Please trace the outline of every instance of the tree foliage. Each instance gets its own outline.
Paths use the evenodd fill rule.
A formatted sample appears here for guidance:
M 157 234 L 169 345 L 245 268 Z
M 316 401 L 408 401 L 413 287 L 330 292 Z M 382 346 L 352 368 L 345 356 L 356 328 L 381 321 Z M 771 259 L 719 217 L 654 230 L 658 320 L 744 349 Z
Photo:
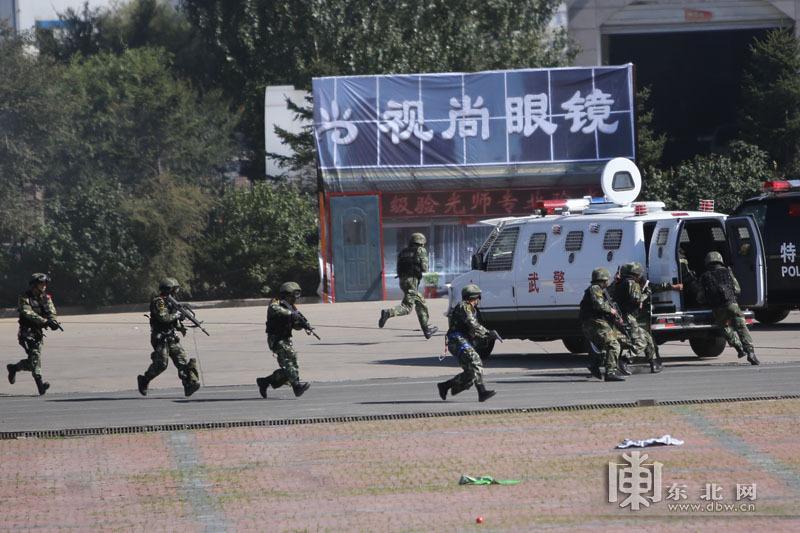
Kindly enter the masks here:
M 317 286 L 317 259 L 316 248 L 318 227 L 312 199 L 291 186 L 260 182 L 249 189 L 227 189 L 214 213 L 207 235 L 198 245 L 197 278 L 195 289 L 201 295 L 220 298 L 245 295 L 267 295 L 288 279 L 296 281 L 308 292 Z
M 727 154 L 699 155 L 692 159 L 681 163 L 676 168 L 667 170 L 654 169 L 648 180 L 648 199 L 664 201 L 668 209 L 697 209 L 700 199 L 715 199 L 715 211 L 730 212 L 740 204 L 742 200 L 759 192 L 764 176 L 769 175 L 771 170 L 768 154 L 759 148 L 740 141 L 732 141 Z
M 745 69 L 742 88 L 745 103 L 741 115 L 742 137 L 767 151 L 770 158 L 777 163 L 779 171 L 795 176 L 800 176 L 800 43 L 791 30 L 776 30 L 769 33 L 762 39 L 754 42 L 750 50 L 750 60 Z
M 551 29 L 548 25 L 559 3 L 554 0 L 418 0 L 407 2 L 376 2 L 365 0 L 254 0 L 234 2 L 219 0 L 186 0 L 181 4 L 204 39 L 209 50 L 219 63 L 227 94 L 244 107 L 242 131 L 251 142 L 252 176 L 263 176 L 263 145 L 264 87 L 268 85 L 291 84 L 308 90 L 313 76 L 334 75 L 466 71 L 503 68 L 554 66 L 567 64 L 574 54 L 564 31 Z M 306 132 L 296 140 L 301 150 L 296 161 L 288 165 L 302 168 L 309 159 L 310 133 Z

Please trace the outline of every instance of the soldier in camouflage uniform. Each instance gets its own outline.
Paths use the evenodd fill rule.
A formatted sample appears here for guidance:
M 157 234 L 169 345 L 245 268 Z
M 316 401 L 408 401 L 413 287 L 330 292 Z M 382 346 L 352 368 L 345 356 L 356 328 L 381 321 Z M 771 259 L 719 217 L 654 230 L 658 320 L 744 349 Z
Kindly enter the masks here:
M 739 284 L 732 272 L 724 264 L 723 258 L 719 252 L 713 251 L 707 254 L 705 259 L 706 271 L 701 276 L 699 282 L 701 291 L 699 295 L 701 300 L 712 308 L 715 323 L 721 330 L 729 345 L 735 349 L 739 358 L 745 357 L 753 365 L 760 365 L 755 353 L 752 339 L 749 333 L 744 316 L 736 300 L 741 291 Z
M 410 238 L 409 245 L 398 254 L 397 263 L 397 275 L 399 279 L 399 284 L 404 294 L 401 304 L 391 309 L 382 310 L 378 325 L 383 328 L 388 319 L 395 316 L 405 316 L 415 309 L 423 333 L 428 340 L 438 331 L 437 327 L 428 325 L 429 315 L 425 300 L 419 292 L 419 286 L 423 273 L 428 270 L 428 255 L 424 246 L 426 242 L 425 236 L 420 233 L 413 233 Z
M 476 313 L 481 297 L 481 290 L 477 285 L 469 284 L 462 289 L 462 301 L 454 307 L 449 316 L 449 327 L 446 337 L 448 350 L 458 360 L 464 372 L 449 380 L 437 384 L 440 396 L 442 400 L 446 399 L 448 391 L 455 395 L 471 387 L 474 382 L 478 393 L 479 402 L 483 402 L 496 394 L 494 390 L 486 390 L 483 381 L 483 368 L 481 358 L 474 347 L 476 343 L 484 342 L 489 338 L 499 338 L 497 332 L 493 330 L 488 330 L 477 321 Z
M 47 326 L 52 330 L 60 329 L 54 304 L 51 295 L 46 292 L 49 277 L 42 273 L 34 273 L 29 282 L 29 289 L 19 297 L 18 303 L 19 321 L 18 341 L 27 354 L 27 358 L 16 363 L 7 365 L 9 383 L 14 385 L 17 371 L 28 371 L 32 373 L 39 395 L 44 395 L 50 386 L 48 382 L 43 381 L 41 373 L 41 351 L 44 335 L 43 331 Z
M 287 383 L 291 384 L 295 396 L 299 397 L 310 387 L 309 383 L 300 381 L 297 354 L 293 347 L 292 340 L 292 330 L 306 329 L 309 325 L 304 316 L 296 309 L 295 304 L 301 293 L 301 287 L 296 282 L 286 282 L 279 288 L 279 298 L 274 298 L 268 306 L 266 328 L 268 346 L 271 351 L 276 354 L 280 368 L 274 371 L 270 376 L 259 378 L 255 381 L 263 398 L 267 398 L 267 387 L 277 388 Z
M 579 316 L 582 326 L 582 330 L 588 342 L 596 348 L 603 360 L 606 368 L 605 381 L 622 381 L 626 379 L 619 374 L 618 362 L 621 349 L 619 339 L 621 334 L 615 327 L 615 323 L 620 320 L 619 314 L 612 304 L 612 300 L 607 290 L 608 284 L 611 276 L 608 270 L 604 268 L 598 268 L 592 271 L 591 284 L 586 290 L 580 305 L 580 312 Z M 589 369 L 595 377 L 600 378 L 599 361 L 593 360 L 590 364 Z
M 620 270 L 620 280 L 615 283 L 612 291 L 614 299 L 620 307 L 623 322 L 627 325 L 631 348 L 635 356 L 644 357 L 650 365 L 651 373 L 659 373 L 662 369 L 653 338 L 650 333 L 650 301 L 652 292 L 659 292 L 667 290 L 680 290 L 681 286 L 668 283 L 652 284 L 643 282 L 645 277 L 644 269 L 640 263 L 632 262 L 622 266 Z M 642 325 L 642 318 L 647 321 Z
M 180 288 L 179 283 L 173 278 L 164 278 L 159 285 L 159 294 L 151 300 L 149 317 L 151 329 L 151 343 L 153 350 L 151 357 L 152 362 L 144 374 L 137 376 L 137 383 L 140 394 L 146 396 L 149 383 L 166 369 L 170 358 L 178 371 L 178 375 L 182 382 L 185 396 L 190 396 L 200 388 L 198 367 L 196 359 L 192 358 L 187 360 L 187 355 L 180 343 L 179 332 L 185 337 L 186 329 L 182 322 L 183 314 L 168 301 L 168 296 L 175 298 Z

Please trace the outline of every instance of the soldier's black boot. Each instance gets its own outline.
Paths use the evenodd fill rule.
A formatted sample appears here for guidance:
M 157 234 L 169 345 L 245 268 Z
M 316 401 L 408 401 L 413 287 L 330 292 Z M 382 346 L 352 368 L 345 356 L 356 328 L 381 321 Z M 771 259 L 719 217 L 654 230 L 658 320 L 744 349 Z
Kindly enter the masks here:
M 385 310 L 381 310 L 381 314 L 378 325 L 379 325 L 379 328 L 383 328 L 390 317 L 390 313 L 389 310 L 383 309 Z
M 630 376 L 632 373 L 629 366 L 631 361 L 625 357 L 620 357 L 618 363 L 618 373 L 625 376 Z
M 43 381 L 42 377 L 38 375 L 33 375 L 36 384 L 39 395 L 44 395 L 51 385 L 47 382 Z
M 263 377 L 261 378 L 257 378 L 256 382 L 259 390 L 260 395 L 264 398 L 267 398 L 267 389 L 271 383 L 267 377 Z
M 15 364 L 7 364 L 8 378 L 9 383 L 13 385 L 15 383 L 15 379 L 17 370 Z
M 144 375 L 137 375 L 137 382 L 138 390 L 142 396 L 146 396 L 150 379 L 149 381 Z
M 753 349 L 750 349 L 747 353 L 747 359 L 750 364 L 756 366 L 760 365 L 760 362 L 756 356 L 756 355 Z
M 437 383 L 437 387 L 439 392 L 440 397 L 443 401 L 446 400 L 447 394 L 455 380 L 451 379 L 443 382 Z
M 650 361 L 650 370 L 652 374 L 660 373 L 663 369 L 660 361 L 656 359 Z
M 612 372 L 607 371 L 604 380 L 607 382 L 612 382 L 625 381 L 625 378 L 616 371 L 610 371 Z
M 426 339 L 430 339 L 438 330 L 438 327 L 434 326 L 427 326 L 427 327 L 423 329 L 423 333 Z
M 307 382 L 298 382 L 292 385 L 293 391 L 295 396 L 298 397 L 302 396 L 304 392 L 310 388 L 310 384 Z
M 483 402 L 494 396 L 497 392 L 493 390 L 487 390 L 483 384 L 476 384 L 476 388 L 478 392 L 479 402 Z
M 195 392 L 200 389 L 201 385 L 198 381 L 194 381 L 186 380 L 183 384 L 185 397 L 189 397 Z

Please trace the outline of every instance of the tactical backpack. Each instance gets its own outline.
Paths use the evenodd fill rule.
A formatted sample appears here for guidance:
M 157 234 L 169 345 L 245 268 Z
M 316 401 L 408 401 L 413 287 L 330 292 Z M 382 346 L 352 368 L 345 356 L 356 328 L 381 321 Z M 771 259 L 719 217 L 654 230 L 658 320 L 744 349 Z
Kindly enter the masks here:
M 406 247 L 399 253 L 397 261 L 397 271 L 398 277 L 414 277 L 421 280 L 422 274 L 421 266 L 417 256 L 417 251 L 416 247 Z
M 726 268 L 717 268 L 707 271 L 701 278 L 703 291 L 706 303 L 712 308 L 722 307 L 736 302 L 736 297 L 734 287 L 729 270 Z

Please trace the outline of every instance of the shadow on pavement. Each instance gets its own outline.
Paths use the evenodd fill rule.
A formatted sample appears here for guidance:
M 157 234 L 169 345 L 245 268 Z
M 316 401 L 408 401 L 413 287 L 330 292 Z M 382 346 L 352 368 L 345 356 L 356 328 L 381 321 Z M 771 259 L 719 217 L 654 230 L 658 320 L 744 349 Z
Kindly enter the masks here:
M 342 345 L 346 346 L 350 345 L 351 346 L 370 346 L 372 345 L 385 344 L 380 342 L 318 342 L 313 345 L 320 346 L 338 346 Z
M 172 400 L 173 403 L 198 403 L 221 402 L 228 402 L 251 401 L 264 401 L 268 399 L 280 399 L 278 398 L 269 398 L 265 399 L 260 397 L 248 397 L 246 398 L 201 398 L 191 399 L 185 398 Z
M 436 403 L 438 404 L 443 403 L 440 399 L 436 400 L 425 400 L 389 401 L 358 402 L 361 405 L 381 405 L 404 404 L 432 404 Z
M 44 401 L 51 402 L 84 402 L 107 401 L 126 401 L 135 400 L 141 397 L 140 395 L 133 395 L 126 397 L 103 397 L 81 398 L 48 399 Z
M 770 325 L 757 323 L 752 325 L 750 329 L 753 331 L 762 331 L 766 332 L 771 331 L 800 331 L 800 323 L 779 323 Z
M 490 369 L 513 368 L 545 369 L 558 368 L 584 368 L 587 363 L 587 357 L 583 355 L 563 354 L 532 354 L 524 353 L 512 354 L 504 353 L 493 355 L 484 361 L 484 366 Z M 423 355 L 416 357 L 411 357 L 375 360 L 371 364 L 400 365 L 430 367 L 435 366 L 458 367 L 457 359 L 449 355 L 440 360 L 438 353 L 433 355 Z

